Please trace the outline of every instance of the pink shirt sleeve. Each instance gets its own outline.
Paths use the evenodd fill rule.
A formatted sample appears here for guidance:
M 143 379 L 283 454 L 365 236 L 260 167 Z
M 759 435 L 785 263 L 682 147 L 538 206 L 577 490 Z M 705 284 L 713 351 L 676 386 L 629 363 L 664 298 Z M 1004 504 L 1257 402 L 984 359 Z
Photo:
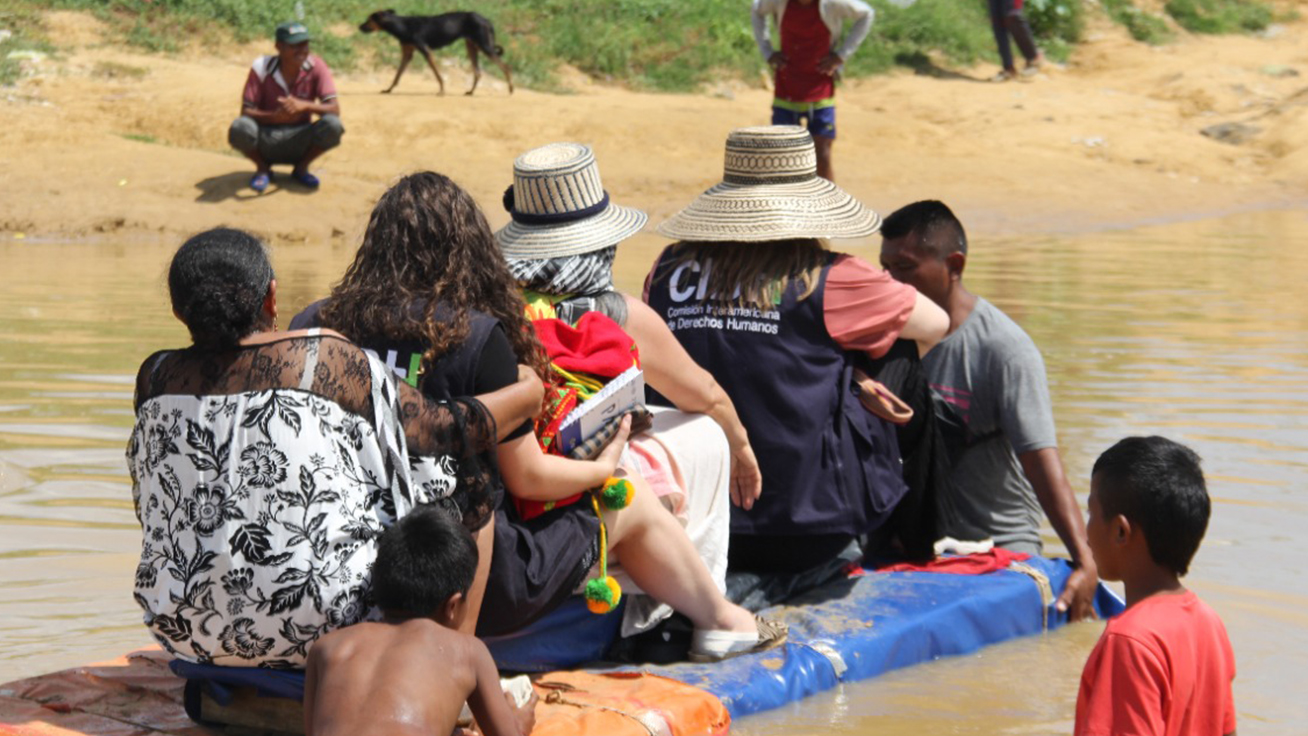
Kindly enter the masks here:
M 864 351 L 874 358 L 884 355 L 899 336 L 916 303 L 916 291 L 913 287 L 894 281 L 887 272 L 851 255 L 841 253 L 828 271 L 824 296 L 824 320 L 828 333 L 842 349 Z
M 317 96 L 320 102 L 325 102 L 330 101 L 338 96 L 333 77 L 330 69 L 322 59 L 315 57 L 314 62 L 315 69 L 317 70 Z
M 251 69 L 247 77 L 242 96 L 243 107 L 259 109 L 261 83 L 259 78 L 255 71 Z

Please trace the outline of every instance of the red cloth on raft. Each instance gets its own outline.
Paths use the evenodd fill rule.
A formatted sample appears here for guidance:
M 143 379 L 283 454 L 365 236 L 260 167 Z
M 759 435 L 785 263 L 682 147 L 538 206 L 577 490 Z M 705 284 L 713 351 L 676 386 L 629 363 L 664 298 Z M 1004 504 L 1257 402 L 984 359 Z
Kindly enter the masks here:
M 875 572 L 927 572 L 969 575 L 979 575 L 1007 568 L 1013 562 L 1019 562 L 1029 559 L 1031 555 L 1024 553 L 1013 552 L 997 547 L 988 552 L 967 555 L 939 557 L 927 563 L 900 563 L 879 568 Z

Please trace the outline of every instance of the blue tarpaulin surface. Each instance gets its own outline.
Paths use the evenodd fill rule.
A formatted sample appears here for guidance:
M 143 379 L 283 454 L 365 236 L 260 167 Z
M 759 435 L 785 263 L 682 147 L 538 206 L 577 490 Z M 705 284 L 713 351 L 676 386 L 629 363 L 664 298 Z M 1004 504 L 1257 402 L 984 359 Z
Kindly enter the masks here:
M 1067 618 L 1042 602 L 1040 591 L 1032 577 L 1007 569 L 979 576 L 932 573 L 872 573 L 842 581 L 762 613 L 790 624 L 789 642 L 775 650 L 712 664 L 680 664 L 644 669 L 706 689 L 719 697 L 734 717 L 772 709 L 834 687 L 840 682 L 858 681 L 906 666 L 945 657 L 970 653 L 990 644 L 1032 634 L 1063 625 Z M 1072 570 L 1067 561 L 1033 558 L 1026 563 L 1046 575 L 1056 599 Z M 1096 608 L 1100 616 L 1115 616 L 1124 606 L 1112 592 L 1101 586 Z
M 630 668 L 653 672 L 708 690 L 720 698 L 733 717 L 769 710 L 837 686 L 839 682 L 863 680 L 895 669 L 943 657 L 970 653 L 987 645 L 1060 627 L 1066 617 L 1043 603 L 1040 590 L 1033 577 L 1010 569 L 976 576 L 917 572 L 873 573 L 841 580 L 762 613 L 790 624 L 790 638 L 782 648 L 712 664 L 691 664 Z M 486 640 L 494 657 L 503 670 L 538 672 L 569 668 L 600 659 L 616 636 L 621 615 L 593 616 L 578 598 L 514 635 Z M 250 685 L 269 695 L 299 699 L 303 691 L 303 673 L 209 666 L 175 662 L 172 668 L 183 677 L 206 682 L 206 686 Z M 1055 598 L 1072 571 L 1066 561 L 1034 558 L 1025 562 L 1048 578 Z M 1112 592 L 1101 586 L 1096 608 L 1101 618 L 1118 614 L 1124 605 Z

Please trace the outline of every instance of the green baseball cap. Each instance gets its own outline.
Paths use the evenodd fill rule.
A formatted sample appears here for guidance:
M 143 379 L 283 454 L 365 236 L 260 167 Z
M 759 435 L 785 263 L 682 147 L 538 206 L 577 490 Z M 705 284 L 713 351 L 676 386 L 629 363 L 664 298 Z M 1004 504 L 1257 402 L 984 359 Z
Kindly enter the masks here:
M 311 40 L 311 36 L 307 28 L 303 23 L 297 22 L 286 22 L 277 26 L 275 35 L 277 43 L 297 44 Z

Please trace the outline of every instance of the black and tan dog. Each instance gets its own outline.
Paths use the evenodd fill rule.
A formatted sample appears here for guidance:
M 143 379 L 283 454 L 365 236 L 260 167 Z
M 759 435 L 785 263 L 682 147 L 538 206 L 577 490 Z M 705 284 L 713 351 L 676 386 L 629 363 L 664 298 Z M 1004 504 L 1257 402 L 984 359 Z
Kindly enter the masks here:
M 514 90 L 510 68 L 501 58 L 504 49 L 494 43 L 494 28 L 489 20 L 475 12 L 453 12 L 432 16 L 399 16 L 392 10 L 381 10 L 371 14 L 359 28 L 362 32 L 384 31 L 395 37 L 401 43 L 402 57 L 394 82 L 383 93 L 388 93 L 394 89 L 416 50 L 424 56 L 440 85 L 440 93 L 444 94 L 444 81 L 429 51 L 449 45 L 460 38 L 464 39 L 474 75 L 472 85 L 466 94 L 473 94 L 481 75 L 478 56 L 478 50 L 483 53 L 504 72 L 511 95 Z

